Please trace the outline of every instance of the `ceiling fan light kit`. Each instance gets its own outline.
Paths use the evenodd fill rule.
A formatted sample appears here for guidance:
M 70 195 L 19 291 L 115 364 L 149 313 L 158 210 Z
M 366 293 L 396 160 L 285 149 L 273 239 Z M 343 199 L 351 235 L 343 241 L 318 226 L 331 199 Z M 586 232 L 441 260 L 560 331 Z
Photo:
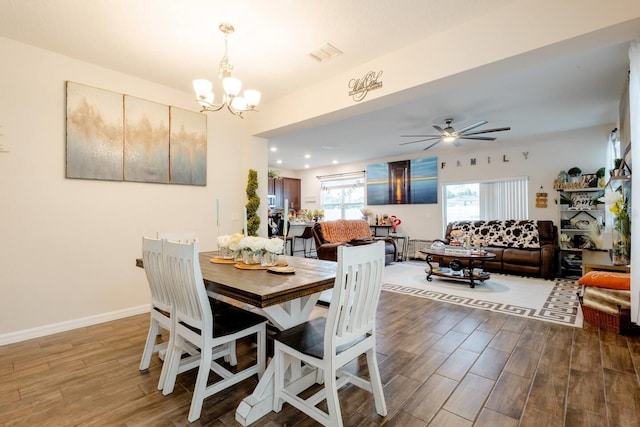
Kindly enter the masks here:
M 399 145 L 406 145 L 420 142 L 436 140 L 435 142 L 423 149 L 423 151 L 432 147 L 442 141 L 447 142 L 453 142 L 455 146 L 460 146 L 460 140 L 465 139 L 474 140 L 493 141 L 497 139 L 495 137 L 475 136 L 476 135 L 493 132 L 507 131 L 511 129 L 510 127 L 506 127 L 482 130 L 471 132 L 470 131 L 488 123 L 489 122 L 483 120 L 467 126 L 456 131 L 452 126 L 453 119 L 449 118 L 444 121 L 445 127 L 443 128 L 437 125 L 432 126 L 440 133 L 436 135 L 402 135 L 400 137 L 421 138 L 417 140 L 403 143 Z
M 225 34 L 225 48 L 224 55 L 219 64 L 219 77 L 222 81 L 223 90 L 222 101 L 218 104 L 214 103 L 215 96 L 212 89 L 213 85 L 211 81 L 204 79 L 197 79 L 193 81 L 193 87 L 196 94 L 196 99 L 202 108 L 200 112 L 218 111 L 225 107 L 234 115 L 241 118 L 244 111 L 257 111 L 256 108 L 262 95 L 256 90 L 245 90 L 242 97 L 239 95 L 242 87 L 242 82 L 238 79 L 231 76 L 231 72 L 233 68 L 228 59 L 228 37 L 235 31 L 233 25 L 226 23 L 221 23 L 219 26 L 220 31 Z

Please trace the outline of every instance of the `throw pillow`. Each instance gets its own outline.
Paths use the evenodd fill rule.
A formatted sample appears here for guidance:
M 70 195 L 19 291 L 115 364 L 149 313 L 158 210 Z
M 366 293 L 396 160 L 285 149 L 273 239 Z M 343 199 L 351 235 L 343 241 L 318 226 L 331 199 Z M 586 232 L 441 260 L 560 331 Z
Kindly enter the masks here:
M 623 290 L 630 290 L 630 273 L 625 273 L 602 271 L 590 271 L 579 279 L 578 283 L 585 286 L 589 286 L 612 289 Z

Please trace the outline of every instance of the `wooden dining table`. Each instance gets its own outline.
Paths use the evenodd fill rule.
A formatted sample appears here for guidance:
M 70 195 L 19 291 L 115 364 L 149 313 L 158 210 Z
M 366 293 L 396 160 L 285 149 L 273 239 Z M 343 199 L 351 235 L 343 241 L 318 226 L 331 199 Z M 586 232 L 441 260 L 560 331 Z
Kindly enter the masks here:
M 210 261 L 217 256 L 218 252 L 201 252 L 198 256 L 205 286 L 210 296 L 221 299 L 229 299 L 245 304 L 246 308 L 263 315 L 278 329 L 284 330 L 304 322 L 309 318 L 322 292 L 332 288 L 335 280 L 337 263 L 310 258 L 282 256 L 289 266 L 296 271 L 292 274 L 277 274 L 264 269 L 237 269 L 233 263 L 219 263 Z M 274 366 L 270 362 L 252 394 L 243 399 L 236 411 L 236 420 L 246 427 L 271 411 L 273 406 L 274 380 Z M 136 265 L 143 268 L 142 260 L 138 258 Z

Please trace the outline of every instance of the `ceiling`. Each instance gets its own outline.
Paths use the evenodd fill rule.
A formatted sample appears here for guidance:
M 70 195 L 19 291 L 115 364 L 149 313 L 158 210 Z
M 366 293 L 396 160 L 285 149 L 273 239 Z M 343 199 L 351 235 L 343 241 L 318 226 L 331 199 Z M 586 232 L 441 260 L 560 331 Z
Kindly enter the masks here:
M 231 22 L 236 30 L 229 40 L 229 60 L 246 87 L 261 90 L 265 104 L 333 75 L 343 73 L 357 66 L 449 28 L 499 9 L 519 0 L 327 0 L 312 2 L 289 0 L 135 0 L 2 0 L 0 4 L 0 35 L 187 92 L 192 92 L 191 81 L 196 78 L 216 79 L 218 63 L 223 54 L 224 40 L 218 29 L 219 22 Z M 513 130 L 490 135 L 499 137 L 495 142 L 464 141 L 459 151 L 475 144 L 502 144 L 537 135 L 616 123 L 618 105 L 628 64 L 627 42 L 615 39 L 600 41 L 592 34 L 590 43 L 575 43 L 576 49 L 554 49 L 555 55 L 538 52 L 512 58 L 436 82 L 421 96 L 416 95 L 400 103 L 390 97 L 373 111 L 295 131 L 282 130 L 269 134 L 269 145 L 279 150 L 269 154 L 269 167 L 293 170 L 331 165 L 333 161 L 347 163 L 420 152 L 427 142 L 401 146 L 401 134 L 433 133 L 433 125 L 452 117 L 457 128 L 482 120 L 490 122 L 477 130 L 509 126 Z M 321 65 L 309 57 L 309 53 L 328 42 L 345 53 Z M 450 149 L 443 142 L 428 153 Z

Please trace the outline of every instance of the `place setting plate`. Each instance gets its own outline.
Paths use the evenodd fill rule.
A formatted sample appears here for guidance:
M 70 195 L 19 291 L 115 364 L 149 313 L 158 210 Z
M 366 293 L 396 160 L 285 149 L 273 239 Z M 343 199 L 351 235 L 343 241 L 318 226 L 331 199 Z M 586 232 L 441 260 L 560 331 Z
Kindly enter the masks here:
M 232 258 L 226 258 L 214 257 L 210 259 L 211 264 L 212 263 L 221 264 L 234 264 L 238 261 L 236 261 Z
M 271 273 L 278 274 L 294 274 L 296 269 L 290 266 L 274 266 L 268 268 L 267 271 Z

